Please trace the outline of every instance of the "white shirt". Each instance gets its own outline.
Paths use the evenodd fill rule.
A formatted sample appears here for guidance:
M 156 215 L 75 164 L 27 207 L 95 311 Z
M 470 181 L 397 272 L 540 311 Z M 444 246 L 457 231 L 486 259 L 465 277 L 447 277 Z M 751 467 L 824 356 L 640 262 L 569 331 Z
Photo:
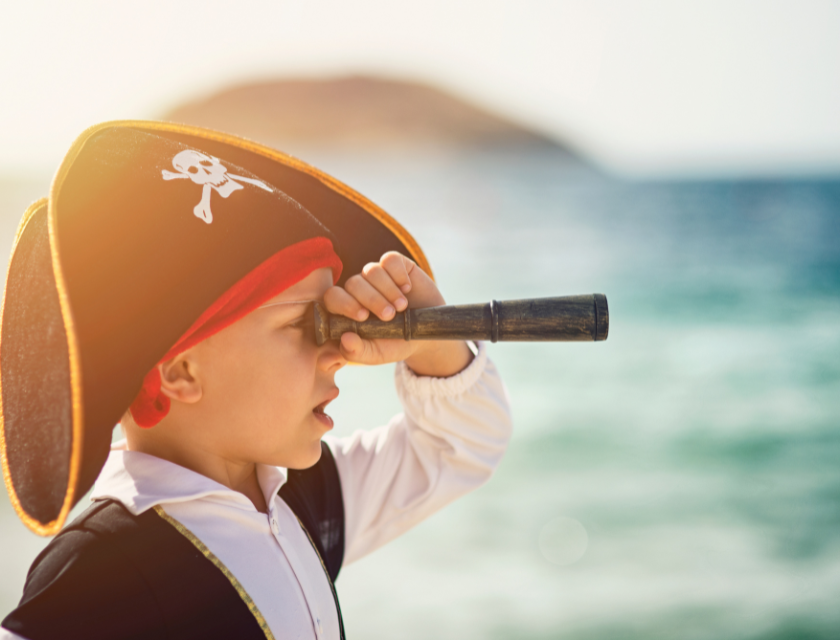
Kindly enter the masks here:
M 395 374 L 397 393 L 405 411 L 385 426 L 343 438 L 325 437 L 333 454 L 341 482 L 345 513 L 345 564 L 353 562 L 400 535 L 448 503 L 488 480 L 502 457 L 512 430 L 507 392 L 481 344 L 476 357 L 465 370 L 449 378 L 418 377 L 403 363 L 398 363 Z M 228 568 L 251 598 L 277 640 L 304 638 L 319 640 L 339 638 L 339 624 L 333 597 L 321 562 L 293 512 L 276 493 L 286 481 L 286 469 L 257 465 L 257 476 L 268 506 L 268 514 L 260 513 L 246 496 L 195 472 L 147 454 L 126 450 L 125 441 L 115 444 L 92 492 L 92 500 L 115 499 L 136 515 L 156 507 L 189 530 Z M 0 640 L 21 638 L 0 627 Z

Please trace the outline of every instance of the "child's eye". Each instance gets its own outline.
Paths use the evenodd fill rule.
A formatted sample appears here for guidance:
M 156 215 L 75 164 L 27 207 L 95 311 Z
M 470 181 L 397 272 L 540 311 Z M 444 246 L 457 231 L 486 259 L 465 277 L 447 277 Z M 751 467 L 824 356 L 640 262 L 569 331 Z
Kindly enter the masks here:
M 307 315 L 301 317 L 286 325 L 286 327 L 300 330 L 304 330 L 312 326 L 313 322 L 311 318 Z
M 296 320 L 285 326 L 289 328 L 303 339 L 308 339 L 315 340 L 314 319 L 308 313 L 307 315 Z

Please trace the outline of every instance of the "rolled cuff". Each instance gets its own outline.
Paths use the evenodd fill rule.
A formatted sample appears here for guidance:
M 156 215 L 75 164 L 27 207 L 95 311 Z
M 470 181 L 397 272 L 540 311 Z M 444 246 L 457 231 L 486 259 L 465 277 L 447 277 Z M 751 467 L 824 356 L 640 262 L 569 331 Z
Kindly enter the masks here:
M 455 397 L 466 393 L 475 385 L 486 369 L 488 360 L 486 345 L 482 342 L 475 342 L 476 348 L 475 356 L 468 366 L 460 372 L 452 376 L 444 378 L 418 375 L 407 366 L 404 361 L 397 363 L 395 370 L 395 380 L 397 392 L 402 400 L 406 395 L 422 400 L 434 398 Z

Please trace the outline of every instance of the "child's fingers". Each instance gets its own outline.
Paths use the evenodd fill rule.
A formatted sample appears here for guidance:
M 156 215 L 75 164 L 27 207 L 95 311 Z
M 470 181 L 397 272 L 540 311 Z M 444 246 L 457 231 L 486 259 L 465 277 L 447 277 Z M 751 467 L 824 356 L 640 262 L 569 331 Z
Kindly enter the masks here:
M 408 302 L 400 290 L 398 285 L 380 263 L 369 263 L 363 268 L 362 273 L 367 281 L 394 306 L 397 311 L 402 311 L 408 306 Z
M 381 319 L 385 321 L 393 319 L 396 312 L 395 308 L 363 275 L 359 274 L 348 279 L 344 287 L 346 291 L 365 307 L 369 309 Z
M 410 272 L 415 265 L 411 260 L 396 251 L 391 251 L 384 254 L 381 259 L 380 263 L 402 293 L 409 293 L 412 287 L 410 276 Z
M 329 313 L 342 315 L 360 321 L 366 320 L 369 316 L 369 311 L 360 302 L 344 289 L 337 286 L 333 286 L 324 293 L 324 303 Z

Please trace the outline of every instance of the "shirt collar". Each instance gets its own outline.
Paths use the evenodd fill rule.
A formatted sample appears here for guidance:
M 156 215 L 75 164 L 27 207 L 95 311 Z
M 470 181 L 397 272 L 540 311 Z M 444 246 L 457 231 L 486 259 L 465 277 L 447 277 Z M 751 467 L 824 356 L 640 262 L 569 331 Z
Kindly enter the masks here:
M 157 505 L 197 500 L 211 496 L 239 507 L 254 509 L 250 500 L 242 494 L 196 472 L 166 460 L 144 453 L 127 450 L 126 440 L 122 440 L 113 444 L 107 460 L 94 486 L 91 496 L 92 501 L 110 499 L 121 502 L 132 514 L 138 515 Z M 283 468 L 257 464 L 257 479 L 264 493 L 266 504 L 271 508 L 274 497 L 287 480 L 287 470 Z

